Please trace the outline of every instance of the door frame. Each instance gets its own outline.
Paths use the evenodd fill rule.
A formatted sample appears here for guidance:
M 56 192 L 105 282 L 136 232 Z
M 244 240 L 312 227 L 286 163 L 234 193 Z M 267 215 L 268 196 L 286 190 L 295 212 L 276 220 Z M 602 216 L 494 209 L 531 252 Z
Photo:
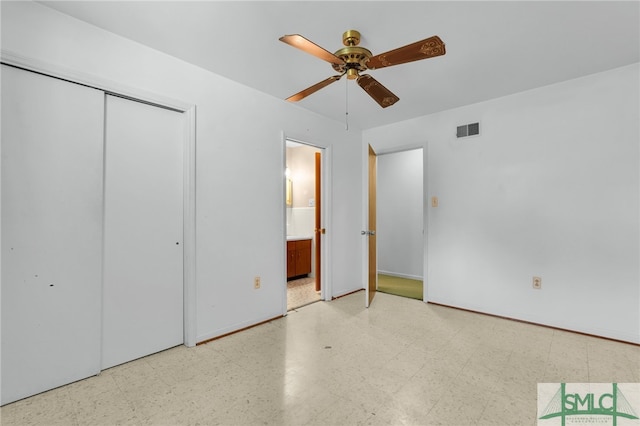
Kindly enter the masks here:
M 281 227 L 282 241 L 281 250 L 283 262 L 281 267 L 283 279 L 283 283 L 286 283 L 287 269 L 287 258 L 286 254 L 287 246 L 286 209 L 286 177 L 284 173 L 286 166 L 286 143 L 289 141 L 312 147 L 321 150 L 321 215 L 322 227 L 326 230 L 324 234 L 321 234 L 322 241 L 321 246 L 321 269 L 320 273 L 322 278 L 321 295 L 321 300 L 328 301 L 332 300 L 333 294 L 331 272 L 331 252 L 330 248 L 332 231 L 331 217 L 329 213 L 331 210 L 331 177 L 332 151 L 331 146 L 326 146 L 288 136 L 284 130 L 281 135 L 281 165 L 280 170 L 282 170 L 281 213 L 282 222 Z M 284 284 L 282 294 L 282 309 L 283 315 L 287 316 L 287 286 Z
M 196 159 L 195 155 L 196 145 L 196 106 L 191 104 L 101 78 L 91 74 L 60 66 L 4 50 L 0 54 L 0 63 L 78 84 L 88 86 L 102 91 L 108 94 L 172 110 L 185 114 L 185 124 L 183 136 L 184 161 L 183 168 L 183 287 L 184 296 L 183 341 L 185 346 L 191 347 L 196 345 L 196 208 Z
M 369 307 L 369 249 L 369 239 L 367 235 L 362 234 L 363 230 L 365 233 L 369 229 L 369 147 L 374 148 L 367 141 L 363 140 L 361 144 L 361 192 L 362 196 L 361 205 L 361 219 L 362 227 L 360 232 L 362 236 L 361 241 L 361 287 L 365 294 L 365 308 Z
M 429 278 L 428 280 L 429 263 L 428 250 L 429 240 L 428 236 L 430 231 L 429 220 L 430 210 L 430 203 L 431 191 L 428 185 L 429 181 L 428 176 L 429 169 L 428 168 L 428 144 L 425 142 L 424 144 L 414 149 L 421 148 L 423 149 L 423 197 L 422 201 L 423 207 L 423 302 L 427 303 L 429 299 L 428 296 L 428 288 Z
M 426 141 L 421 144 L 404 145 L 400 147 L 393 147 L 376 151 L 377 156 L 419 149 L 423 149 L 423 196 L 422 200 L 423 216 L 423 302 L 429 302 L 428 289 L 429 264 L 428 259 L 429 233 L 430 201 L 432 193 L 429 187 L 428 170 L 428 161 L 429 157 L 428 148 L 428 144 Z M 367 229 L 368 223 L 368 149 L 369 143 L 363 141 L 362 154 L 362 159 L 363 171 L 362 175 L 363 189 L 362 219 L 363 229 Z M 363 289 L 366 284 L 363 279 L 367 278 L 368 268 L 368 245 L 365 238 L 362 248 L 362 259 Z

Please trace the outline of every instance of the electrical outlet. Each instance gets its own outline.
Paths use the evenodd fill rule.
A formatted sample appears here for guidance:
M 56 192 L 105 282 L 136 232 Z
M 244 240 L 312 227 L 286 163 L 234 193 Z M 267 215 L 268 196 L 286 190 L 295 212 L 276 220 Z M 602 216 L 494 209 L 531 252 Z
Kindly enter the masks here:
M 533 279 L 532 284 L 534 289 L 541 289 L 541 278 L 539 277 L 534 276 Z
M 257 275 L 254 279 L 254 287 L 255 289 L 259 289 L 261 286 L 261 278 L 258 276 Z

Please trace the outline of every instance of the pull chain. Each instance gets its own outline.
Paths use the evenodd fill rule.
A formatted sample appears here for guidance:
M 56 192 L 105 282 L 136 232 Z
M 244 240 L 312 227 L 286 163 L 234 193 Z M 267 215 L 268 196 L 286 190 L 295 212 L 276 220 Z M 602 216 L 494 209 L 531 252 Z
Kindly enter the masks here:
M 348 78 L 346 79 L 345 80 L 345 106 L 345 130 L 347 131 L 349 130 L 348 115 L 348 90 L 349 82 Z

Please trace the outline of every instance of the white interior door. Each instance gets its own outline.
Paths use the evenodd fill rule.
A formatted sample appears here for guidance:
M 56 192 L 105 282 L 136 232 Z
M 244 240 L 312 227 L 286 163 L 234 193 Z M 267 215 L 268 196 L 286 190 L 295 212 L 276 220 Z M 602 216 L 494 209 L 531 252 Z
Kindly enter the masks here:
M 108 95 L 106 105 L 105 173 L 105 223 L 102 369 L 107 368 L 183 343 L 183 144 L 185 123 L 182 113 Z
M 1 321 L 2 325 L 1 372 L 2 405 L 52 388 L 96 374 L 100 371 L 102 225 L 104 92 L 38 74 L 2 65 L 1 198 L 1 270 Z

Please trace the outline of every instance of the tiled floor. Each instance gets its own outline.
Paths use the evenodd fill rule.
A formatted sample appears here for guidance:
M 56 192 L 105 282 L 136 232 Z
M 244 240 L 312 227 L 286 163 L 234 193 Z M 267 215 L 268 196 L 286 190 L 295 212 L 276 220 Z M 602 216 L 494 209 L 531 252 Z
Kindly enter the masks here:
M 262 424 L 277 425 L 505 425 L 535 425 L 537 382 L 640 382 L 640 347 L 422 303 L 417 300 L 378 293 L 371 308 L 364 309 L 364 294 L 360 292 L 330 302 L 315 303 L 291 312 L 284 318 L 193 348 L 179 347 L 107 370 L 100 375 L 2 407 L 2 425 L 246 425 Z
M 320 300 L 322 299 L 320 293 L 315 291 L 315 277 L 307 277 L 293 280 L 287 282 L 287 310 L 298 308 Z

